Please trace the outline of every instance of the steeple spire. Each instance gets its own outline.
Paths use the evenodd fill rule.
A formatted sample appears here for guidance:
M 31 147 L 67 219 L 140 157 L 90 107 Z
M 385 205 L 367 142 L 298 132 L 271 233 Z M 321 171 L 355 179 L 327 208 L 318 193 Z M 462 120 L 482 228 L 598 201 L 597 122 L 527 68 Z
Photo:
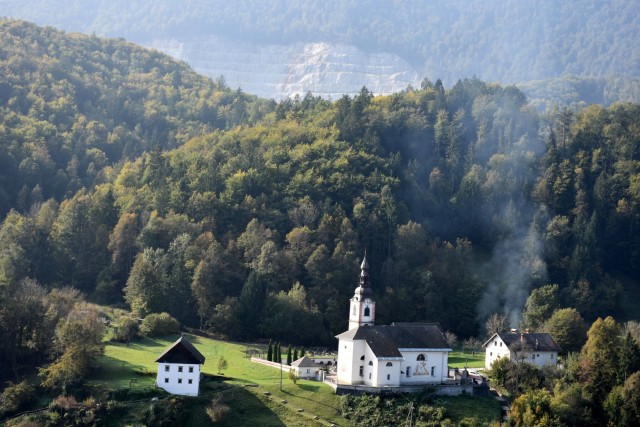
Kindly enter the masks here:
M 359 279 L 359 286 L 355 289 L 354 294 L 350 301 L 349 329 L 367 325 L 373 327 L 375 318 L 375 302 L 371 299 L 372 291 L 369 281 L 369 266 L 365 250 L 365 254 L 360 267 L 361 271 Z
M 366 254 L 366 248 L 363 260 L 361 264 L 360 283 L 360 287 L 368 287 L 369 285 L 369 275 L 368 273 L 369 267 Z

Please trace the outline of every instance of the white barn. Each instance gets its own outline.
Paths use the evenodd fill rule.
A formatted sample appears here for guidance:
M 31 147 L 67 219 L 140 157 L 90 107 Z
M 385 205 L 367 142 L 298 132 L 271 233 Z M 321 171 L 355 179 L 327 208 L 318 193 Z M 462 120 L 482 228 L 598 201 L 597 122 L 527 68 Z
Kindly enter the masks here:
M 512 332 L 510 333 L 496 333 L 483 344 L 485 348 L 485 368 L 490 369 L 493 362 L 501 358 L 507 358 L 514 361 L 531 363 L 539 367 L 548 365 L 554 367 L 558 361 L 558 353 L 562 350 L 549 333 L 522 333 Z
M 375 303 L 371 298 L 372 293 L 368 280 L 368 264 L 365 256 L 361 266 L 360 284 L 356 289 L 350 304 L 349 330 L 337 336 L 339 342 L 337 366 L 337 385 L 364 385 L 370 387 L 391 387 L 439 384 L 446 382 L 448 371 L 448 354 L 451 350 L 447 343 L 442 330 L 438 324 L 428 323 L 393 323 L 389 325 L 375 325 Z
M 157 358 L 158 367 L 156 385 L 161 388 L 172 394 L 191 396 L 197 396 L 199 393 L 199 387 L 201 368 L 205 361 L 205 357 L 183 336 Z

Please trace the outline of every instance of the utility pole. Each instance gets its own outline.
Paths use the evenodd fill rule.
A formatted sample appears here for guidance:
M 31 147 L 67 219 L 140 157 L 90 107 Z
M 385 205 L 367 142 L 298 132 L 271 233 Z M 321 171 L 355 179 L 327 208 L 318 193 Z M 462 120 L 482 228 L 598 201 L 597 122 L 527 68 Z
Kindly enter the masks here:
M 280 391 L 282 391 L 282 382 L 283 378 L 282 371 L 282 359 L 280 356 Z

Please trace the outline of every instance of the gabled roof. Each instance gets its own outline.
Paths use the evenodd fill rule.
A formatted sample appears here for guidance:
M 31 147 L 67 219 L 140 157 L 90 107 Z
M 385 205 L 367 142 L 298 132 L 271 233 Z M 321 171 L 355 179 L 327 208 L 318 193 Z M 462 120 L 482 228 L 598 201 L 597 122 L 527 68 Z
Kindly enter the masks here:
M 182 336 L 159 356 L 156 362 L 161 363 L 173 363 L 196 364 L 204 364 L 206 358 L 183 336 Z
M 347 331 L 337 336 L 338 339 L 357 340 L 365 340 L 372 351 L 377 358 L 403 358 L 399 349 L 413 349 L 417 350 L 444 349 L 449 349 L 449 346 L 439 325 L 431 323 L 395 323 L 391 325 L 362 326 Z
M 311 359 L 304 356 L 300 358 L 291 363 L 291 366 L 301 368 L 317 368 L 320 366 Z
M 561 348 L 555 341 L 549 333 L 496 333 L 488 340 L 483 344 L 483 348 L 497 336 L 501 339 L 510 350 L 515 351 L 551 351 L 560 352 Z

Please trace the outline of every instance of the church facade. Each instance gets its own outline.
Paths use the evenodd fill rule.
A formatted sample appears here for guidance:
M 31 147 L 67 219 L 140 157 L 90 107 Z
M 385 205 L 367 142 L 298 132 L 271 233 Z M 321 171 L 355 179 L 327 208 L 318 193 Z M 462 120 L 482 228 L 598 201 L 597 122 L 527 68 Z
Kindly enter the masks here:
M 393 323 L 389 325 L 375 325 L 375 302 L 372 298 L 372 291 L 369 284 L 368 266 L 366 254 L 361 266 L 360 282 L 350 301 L 349 329 L 336 337 L 339 341 L 337 367 L 337 383 L 345 385 L 362 385 L 370 387 L 393 387 L 441 384 L 446 382 L 448 370 L 448 354 L 451 350 L 446 342 L 443 331 L 437 323 Z

